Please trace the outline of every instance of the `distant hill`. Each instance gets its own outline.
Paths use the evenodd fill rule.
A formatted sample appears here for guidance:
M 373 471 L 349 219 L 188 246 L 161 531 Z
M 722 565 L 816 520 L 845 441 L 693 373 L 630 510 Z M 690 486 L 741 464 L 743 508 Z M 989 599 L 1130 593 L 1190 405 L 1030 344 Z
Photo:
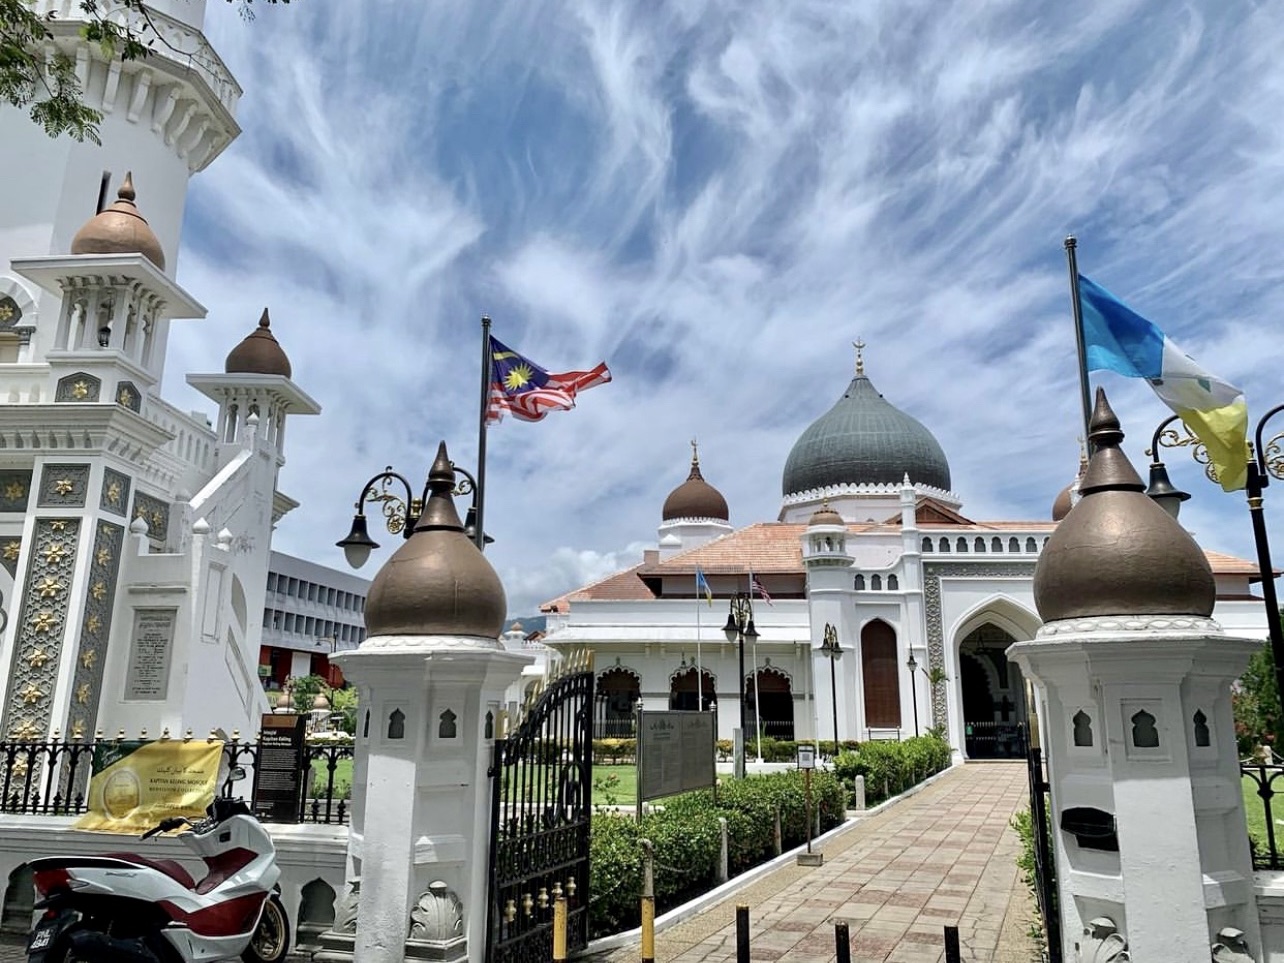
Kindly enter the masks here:
M 546 629 L 547 615 L 513 616 L 511 615 L 507 617 L 505 624 L 505 629 L 511 626 L 514 621 L 520 622 L 524 630 L 528 634 L 537 631 L 543 631 Z

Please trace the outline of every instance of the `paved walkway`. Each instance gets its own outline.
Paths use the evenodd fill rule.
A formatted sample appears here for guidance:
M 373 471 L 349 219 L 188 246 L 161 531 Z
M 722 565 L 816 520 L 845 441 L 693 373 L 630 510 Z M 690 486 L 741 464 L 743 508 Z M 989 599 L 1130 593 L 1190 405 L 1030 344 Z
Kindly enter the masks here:
M 943 927 L 958 926 L 964 963 L 1034 963 L 1040 957 L 1028 933 L 1035 910 L 1015 867 L 1020 842 L 1008 823 L 1013 813 L 1029 805 L 1025 765 L 1010 763 L 975 763 L 956 768 L 920 793 L 864 820 L 820 847 L 825 857 L 823 866 L 810 869 L 789 864 L 692 919 L 657 934 L 658 963 L 717 963 L 735 960 L 735 908 L 739 903 L 750 906 L 751 958 L 755 961 L 783 959 L 791 963 L 827 963 L 836 959 L 834 923 L 848 922 L 853 963 L 934 963 L 943 959 Z M 637 948 L 613 952 L 611 963 L 638 960 Z

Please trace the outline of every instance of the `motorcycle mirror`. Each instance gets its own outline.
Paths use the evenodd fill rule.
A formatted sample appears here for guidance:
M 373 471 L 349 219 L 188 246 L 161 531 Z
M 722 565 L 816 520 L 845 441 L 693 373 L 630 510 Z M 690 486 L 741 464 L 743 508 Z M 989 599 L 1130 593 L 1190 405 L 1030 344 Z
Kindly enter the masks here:
M 247 775 L 246 770 L 241 766 L 235 766 L 230 768 L 228 773 L 227 780 L 233 782 L 245 779 Z

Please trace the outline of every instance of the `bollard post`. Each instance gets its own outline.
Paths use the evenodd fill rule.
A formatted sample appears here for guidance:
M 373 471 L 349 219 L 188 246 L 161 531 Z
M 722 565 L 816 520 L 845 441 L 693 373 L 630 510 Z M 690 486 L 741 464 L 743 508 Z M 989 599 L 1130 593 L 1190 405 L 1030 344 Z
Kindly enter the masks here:
M 741 904 L 736 907 L 736 963 L 750 963 L 750 944 L 749 909 L 747 905 Z
M 866 795 L 865 778 L 861 775 L 856 775 L 853 780 L 853 809 L 858 810 L 864 810 L 866 807 Z
M 780 807 L 776 806 L 774 814 L 774 852 L 776 856 L 780 856 L 783 851 L 783 837 L 781 811 Z
M 727 882 L 729 878 L 729 849 L 728 826 L 726 817 L 718 817 L 720 836 L 720 847 L 718 871 L 718 882 L 723 883 Z
M 961 963 L 961 954 L 958 927 L 956 926 L 946 925 L 944 929 L 945 959 L 945 963 Z
M 560 883 L 555 883 L 553 889 L 554 894 L 553 931 L 553 950 L 552 957 L 553 963 L 565 963 L 567 956 L 568 901 Z
M 654 872 L 653 843 L 648 839 L 639 839 L 643 852 L 643 889 L 641 901 L 641 963 L 655 963 L 655 935 L 654 931 L 655 915 Z
M 844 922 L 835 923 L 836 963 L 851 963 L 851 948 L 848 923 Z

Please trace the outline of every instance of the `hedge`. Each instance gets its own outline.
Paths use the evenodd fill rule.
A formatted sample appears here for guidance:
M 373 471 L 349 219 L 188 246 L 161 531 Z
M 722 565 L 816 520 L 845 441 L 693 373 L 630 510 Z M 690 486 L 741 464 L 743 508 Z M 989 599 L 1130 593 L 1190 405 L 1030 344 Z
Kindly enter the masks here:
M 867 804 L 872 805 L 898 794 L 949 766 L 951 761 L 950 745 L 938 735 L 930 734 L 901 741 L 874 741 L 863 743 L 853 752 L 841 752 L 835 762 L 835 772 L 850 790 L 855 775 L 864 776 Z
M 768 737 L 761 739 L 761 753 L 764 762 L 794 762 L 797 757 L 797 748 L 800 744 L 817 746 L 819 755 L 826 758 L 833 757 L 834 744 L 833 740 L 805 740 L 801 742 L 775 739 Z M 733 740 L 717 740 L 717 754 L 720 761 L 730 761 L 733 756 Z M 755 761 L 758 754 L 758 741 L 751 737 L 746 743 L 746 757 Z M 842 749 L 854 751 L 862 744 L 854 740 L 845 740 L 838 743 Z
M 774 856 L 774 822 L 777 806 L 781 812 L 783 845 L 787 849 L 801 844 L 806 839 L 806 812 L 803 774 L 795 771 L 720 782 L 715 794 L 707 790 L 665 799 L 661 807 L 645 815 L 640 825 L 628 816 L 601 811 L 593 817 L 591 865 L 591 928 L 594 938 L 638 926 L 641 885 L 641 850 L 637 840 L 648 837 L 654 845 L 656 901 L 660 913 L 716 886 L 720 853 L 720 817 L 728 819 L 729 871 L 734 876 Z M 813 801 L 819 814 L 822 832 L 841 823 L 845 815 L 845 791 L 834 774 L 819 770 L 813 773 Z

